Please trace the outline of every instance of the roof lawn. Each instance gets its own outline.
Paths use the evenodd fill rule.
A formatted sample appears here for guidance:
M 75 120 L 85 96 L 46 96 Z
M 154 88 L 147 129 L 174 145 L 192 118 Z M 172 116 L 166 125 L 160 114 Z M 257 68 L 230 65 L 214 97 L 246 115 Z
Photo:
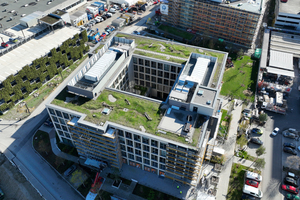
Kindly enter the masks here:
M 135 53 L 136 53 L 138 49 L 142 49 L 159 53 L 180 57 L 187 59 L 188 59 L 191 53 L 195 53 L 202 54 L 218 58 L 217 64 L 215 72 L 213 76 L 213 81 L 215 84 L 218 80 L 220 76 L 220 72 L 222 67 L 223 60 L 226 53 L 227 52 L 221 53 L 212 50 L 196 47 L 191 47 L 183 45 L 178 44 L 180 43 L 165 41 L 167 42 L 162 41 L 158 41 L 147 37 L 138 36 L 130 34 L 119 33 L 115 36 L 118 37 L 123 37 L 129 39 L 134 39 L 136 44 L 136 48 Z M 176 62 L 179 63 L 179 59 L 172 61 L 171 58 L 168 61 Z M 148 55 L 146 56 L 153 57 L 153 54 L 152 56 Z M 164 59 L 162 58 L 160 59 L 167 60 L 166 58 Z M 215 86 L 214 85 L 215 88 L 217 84 L 216 83 Z
M 154 54 L 146 52 L 141 51 L 139 50 L 135 50 L 134 53 L 140 55 L 154 58 L 168 61 L 177 63 L 181 64 L 185 64 L 187 60 L 185 59 L 180 59 L 172 57 L 170 57 L 167 55 L 162 55 Z

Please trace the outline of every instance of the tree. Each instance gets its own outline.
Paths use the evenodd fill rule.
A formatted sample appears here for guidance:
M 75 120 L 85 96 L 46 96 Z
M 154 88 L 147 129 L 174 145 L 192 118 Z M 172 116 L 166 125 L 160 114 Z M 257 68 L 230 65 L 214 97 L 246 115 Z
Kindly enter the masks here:
M 260 146 L 256 151 L 257 158 L 258 157 L 262 155 L 265 154 L 265 147 L 264 146 Z
M 263 169 L 265 165 L 265 163 L 266 163 L 264 158 L 259 158 L 255 160 L 254 167 L 256 167 L 258 169 Z
M 263 113 L 259 115 L 259 119 L 260 123 L 263 123 L 267 121 L 268 117 L 269 116 L 265 113 Z
M 121 180 L 120 175 L 120 171 L 116 168 L 115 167 L 113 171 L 114 179 L 117 183 Z
M 243 148 L 248 142 L 248 141 L 245 135 L 243 133 L 240 138 L 237 140 L 237 144 L 241 145 L 240 146 L 240 149 L 244 149 Z
M 153 190 L 154 189 L 151 189 L 148 195 L 147 200 L 154 200 L 155 196 L 155 194 Z
M 300 166 L 300 157 L 296 156 L 288 156 L 286 161 L 285 163 L 287 167 L 291 168 L 296 169 L 298 170 Z
M 213 39 L 210 39 L 209 42 L 208 46 L 210 49 L 214 49 L 214 47 L 215 43 Z
M 39 143 L 39 150 L 46 153 L 47 156 L 50 150 L 49 146 L 46 144 L 44 140 L 40 140 Z
M 238 57 L 240 57 L 244 55 L 244 50 L 241 48 L 237 53 Z

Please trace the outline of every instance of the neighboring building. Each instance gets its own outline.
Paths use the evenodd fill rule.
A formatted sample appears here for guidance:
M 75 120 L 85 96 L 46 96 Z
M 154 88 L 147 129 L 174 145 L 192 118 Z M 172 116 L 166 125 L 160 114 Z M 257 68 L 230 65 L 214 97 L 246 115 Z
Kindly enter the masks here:
M 261 0 L 253 1 L 251 0 L 246 2 L 242 1 L 202 0 L 187 0 L 183 1 L 173 0 L 167 0 L 168 3 L 161 5 L 161 10 L 165 8 L 162 16 L 162 20 L 171 25 L 181 28 L 194 30 L 200 33 L 204 33 L 209 36 L 216 38 L 224 39 L 226 41 L 248 47 L 253 46 L 257 36 L 262 20 L 263 14 L 265 10 L 264 5 L 260 4 L 265 2 Z
M 172 56 L 167 53 L 159 53 L 155 50 L 169 43 L 165 41 L 121 33 L 115 33 L 105 44 L 100 51 L 92 56 L 67 86 L 51 103 L 46 106 L 60 140 L 65 143 L 75 146 L 80 157 L 88 161 L 95 160 L 107 163 L 109 167 L 121 168 L 123 163 L 138 168 L 190 185 L 196 186 L 201 177 L 202 163 L 204 159 L 211 159 L 221 115 L 220 110 L 223 101 L 218 96 L 227 57 L 227 53 L 180 44 L 172 44 L 173 49 L 185 49 L 186 52 L 178 57 Z M 146 95 L 138 95 L 142 89 Z
M 299 1 L 295 0 L 289 0 L 285 2 L 278 1 L 275 3 L 279 3 L 279 8 L 278 13 L 276 17 L 275 26 L 281 28 L 285 29 L 300 30 L 300 14 L 299 16 L 300 10 L 300 5 Z

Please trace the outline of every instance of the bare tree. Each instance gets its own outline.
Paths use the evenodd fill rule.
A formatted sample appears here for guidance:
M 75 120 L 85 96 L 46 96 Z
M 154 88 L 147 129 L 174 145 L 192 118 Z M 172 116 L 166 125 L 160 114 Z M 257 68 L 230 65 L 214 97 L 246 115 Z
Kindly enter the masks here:
M 286 161 L 285 163 L 287 167 L 291 168 L 296 169 L 298 170 L 300 165 L 300 157 L 296 156 L 288 156 Z

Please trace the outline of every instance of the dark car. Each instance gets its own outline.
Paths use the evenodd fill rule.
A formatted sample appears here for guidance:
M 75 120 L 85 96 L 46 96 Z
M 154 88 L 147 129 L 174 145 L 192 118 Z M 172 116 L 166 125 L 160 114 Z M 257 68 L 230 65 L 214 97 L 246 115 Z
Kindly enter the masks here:
M 263 131 L 262 130 L 257 128 L 254 128 L 250 131 L 253 133 L 259 134 L 263 134 Z
M 76 165 L 72 165 L 71 167 L 67 169 L 64 173 L 65 176 L 69 176 L 70 175 L 77 169 Z
M 284 132 L 286 133 L 283 133 L 283 136 L 288 138 L 295 139 L 296 137 L 296 135 L 292 133 L 288 132 Z
M 243 193 L 242 198 L 240 199 L 245 200 L 260 200 L 260 198 L 253 196 Z
M 295 147 L 297 146 L 293 143 L 284 143 L 283 146 L 285 147 L 289 147 L 293 149 L 297 148 Z
M 283 150 L 284 152 L 289 153 L 295 155 L 297 155 L 297 152 L 291 148 L 289 147 L 284 147 Z
M 250 142 L 260 145 L 264 144 L 263 143 L 259 138 L 254 138 L 253 136 L 250 140 Z
M 293 187 L 298 187 L 297 181 L 290 177 L 285 177 L 284 182 L 285 184 L 295 186 Z
M 104 19 L 102 20 L 106 20 L 108 18 L 104 15 L 100 16 Z
M 108 14 L 104 15 L 108 18 L 110 18 L 112 16 Z

